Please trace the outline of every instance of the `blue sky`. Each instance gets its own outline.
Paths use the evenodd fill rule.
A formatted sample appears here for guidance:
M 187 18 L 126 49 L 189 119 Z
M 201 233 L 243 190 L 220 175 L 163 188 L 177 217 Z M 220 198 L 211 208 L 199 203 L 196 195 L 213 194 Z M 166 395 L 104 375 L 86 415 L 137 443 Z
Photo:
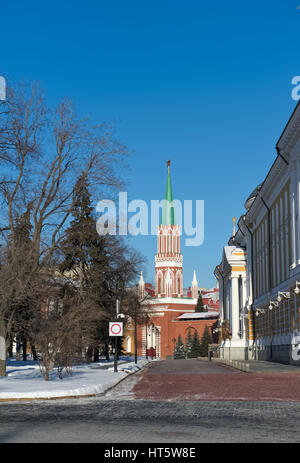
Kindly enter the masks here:
M 275 157 L 275 145 L 296 103 L 291 97 L 293 76 L 300 75 L 299 49 L 300 0 L 281 0 L 213 2 L 164 0 L 92 1 L 20 1 L 1 2 L 0 35 L 0 74 L 15 80 L 22 78 L 40 81 L 52 105 L 66 95 L 72 98 L 81 114 L 88 114 L 98 121 L 117 120 L 117 136 L 135 153 L 130 162 L 130 171 L 124 174 L 129 179 L 128 199 L 162 199 L 166 181 L 166 159 L 171 158 L 171 173 L 174 197 L 178 199 L 205 200 L 205 240 L 201 247 L 182 247 L 184 258 L 184 285 L 189 286 L 196 268 L 199 286 L 209 287 L 214 284 L 213 270 L 221 258 L 222 248 L 227 242 L 232 230 L 232 217 L 242 215 L 245 198 L 265 176 Z M 147 257 L 146 280 L 153 281 L 156 238 L 151 236 L 131 238 L 130 242 Z

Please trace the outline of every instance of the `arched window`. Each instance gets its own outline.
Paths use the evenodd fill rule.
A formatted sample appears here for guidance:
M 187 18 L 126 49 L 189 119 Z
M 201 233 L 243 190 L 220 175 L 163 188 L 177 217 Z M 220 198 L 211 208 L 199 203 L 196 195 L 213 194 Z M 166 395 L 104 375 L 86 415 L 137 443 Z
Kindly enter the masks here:
M 189 327 L 185 329 L 185 331 L 184 338 L 187 339 L 188 335 L 189 331 L 191 335 L 191 336 L 195 336 L 194 335 L 197 330 L 194 327 L 190 326 Z
M 159 275 L 158 280 L 158 294 L 161 294 L 161 278 Z
M 127 353 L 131 353 L 131 338 L 129 335 L 126 339 L 126 351 Z

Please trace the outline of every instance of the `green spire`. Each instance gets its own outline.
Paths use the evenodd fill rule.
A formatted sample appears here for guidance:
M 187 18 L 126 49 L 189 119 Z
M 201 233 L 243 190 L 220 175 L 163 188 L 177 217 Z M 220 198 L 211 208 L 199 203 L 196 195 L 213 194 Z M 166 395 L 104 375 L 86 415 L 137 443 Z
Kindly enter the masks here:
M 162 210 L 162 218 L 161 225 L 175 225 L 175 214 L 173 202 L 173 197 L 171 181 L 170 174 L 170 160 L 168 160 L 167 163 L 168 168 L 168 172 L 166 188 L 163 207 Z

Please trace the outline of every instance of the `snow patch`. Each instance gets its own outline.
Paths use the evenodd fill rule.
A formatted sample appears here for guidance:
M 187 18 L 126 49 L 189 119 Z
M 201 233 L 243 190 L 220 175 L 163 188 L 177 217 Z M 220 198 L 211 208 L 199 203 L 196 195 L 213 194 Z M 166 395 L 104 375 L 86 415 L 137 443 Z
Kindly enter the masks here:
M 129 374 L 131 374 L 143 368 L 149 361 L 139 357 L 137 365 L 127 357 L 120 359 L 118 366 L 118 372 L 114 373 L 113 360 L 88 364 L 77 365 L 73 367 L 73 372 L 72 376 L 64 376 L 62 380 L 59 379 L 55 370 L 51 373 L 49 381 L 45 381 L 41 375 L 37 362 L 33 361 L 21 362 L 23 361 L 8 360 L 7 365 L 7 377 L 0 377 L 0 399 L 39 399 L 43 398 L 47 399 L 52 398 L 70 396 L 93 395 L 103 393 L 118 383 Z

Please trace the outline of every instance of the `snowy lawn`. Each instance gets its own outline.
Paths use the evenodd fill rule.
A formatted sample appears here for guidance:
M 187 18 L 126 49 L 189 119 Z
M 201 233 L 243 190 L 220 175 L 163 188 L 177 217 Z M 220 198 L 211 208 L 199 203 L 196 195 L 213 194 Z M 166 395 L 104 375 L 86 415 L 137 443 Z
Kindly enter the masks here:
M 7 377 L 0 377 L 0 399 L 43 398 L 51 398 L 69 396 L 76 396 L 102 393 L 117 383 L 129 374 L 139 370 L 149 362 L 149 361 L 139 357 L 137 366 L 130 357 L 121 357 L 118 363 L 118 372 L 114 373 L 113 360 L 95 363 L 78 365 L 74 366 L 72 376 L 67 376 L 64 371 L 63 379 L 59 379 L 55 368 L 51 373 L 49 381 L 45 381 L 40 372 L 37 362 L 33 361 L 17 361 L 10 358 L 7 362 Z

